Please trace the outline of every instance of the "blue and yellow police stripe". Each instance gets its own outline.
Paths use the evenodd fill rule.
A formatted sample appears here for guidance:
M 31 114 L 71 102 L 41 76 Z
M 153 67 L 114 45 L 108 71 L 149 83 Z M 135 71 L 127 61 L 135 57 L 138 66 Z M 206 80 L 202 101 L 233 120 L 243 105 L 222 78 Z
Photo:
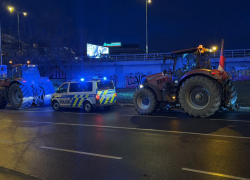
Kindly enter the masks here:
M 106 90 L 104 91 L 98 91 L 98 95 L 102 96 L 101 95 L 115 94 L 116 93 L 115 90 Z
M 103 91 L 98 91 L 98 95 L 100 95 L 100 104 L 107 104 L 114 103 L 116 102 L 115 91 L 116 90 L 107 90 Z M 113 94 L 112 97 L 108 97 L 106 98 L 103 96 L 108 95 L 110 94 Z
M 73 98 L 73 99 L 70 106 L 73 107 L 82 107 L 83 101 L 84 101 L 90 96 L 88 95 L 75 95 Z

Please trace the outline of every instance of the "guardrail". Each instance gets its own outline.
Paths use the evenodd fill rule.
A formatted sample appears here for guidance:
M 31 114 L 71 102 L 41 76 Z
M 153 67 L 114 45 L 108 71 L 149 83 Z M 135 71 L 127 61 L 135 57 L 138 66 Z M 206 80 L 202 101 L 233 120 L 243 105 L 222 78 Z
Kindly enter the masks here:
M 166 55 L 170 55 L 171 53 L 155 53 L 151 54 L 135 54 L 117 55 L 106 55 L 105 57 L 97 58 L 82 57 L 83 61 L 86 62 L 114 62 L 131 61 L 152 61 L 163 60 L 163 58 L 164 54 Z
M 84 57 L 80 58 L 85 62 L 113 62 L 132 61 L 152 61 L 163 60 L 163 58 L 164 54 L 166 55 L 170 55 L 171 53 L 151 53 L 149 54 L 135 54 L 117 55 L 107 55 L 103 57 L 99 58 L 94 58 Z M 225 50 L 224 53 L 226 58 L 246 57 L 250 57 L 250 49 L 240 49 L 238 50 Z M 219 50 L 214 53 L 211 53 L 211 58 L 219 58 L 220 56 L 220 50 Z

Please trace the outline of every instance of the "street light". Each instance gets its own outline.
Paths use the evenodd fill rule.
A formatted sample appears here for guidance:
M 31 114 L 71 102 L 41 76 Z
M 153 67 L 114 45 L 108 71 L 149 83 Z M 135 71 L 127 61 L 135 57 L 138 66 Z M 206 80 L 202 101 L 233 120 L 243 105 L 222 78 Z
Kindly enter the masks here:
M 148 53 L 148 29 L 147 25 L 148 27 L 147 22 L 147 9 L 148 3 L 149 3 L 153 2 L 150 0 L 146 0 L 146 53 Z
M 27 13 L 25 12 L 20 12 L 15 10 L 14 7 L 9 6 L 8 9 L 10 12 L 16 11 L 15 12 L 17 13 L 18 25 L 18 34 L 19 48 L 19 53 L 20 51 L 20 34 L 19 21 L 19 14 L 24 14 L 22 15 L 27 16 Z
M 215 47 L 214 45 L 212 48 L 213 51 L 216 51 L 217 49 L 216 45 Z
M 8 9 L 11 13 L 14 9 L 13 7 L 9 6 Z

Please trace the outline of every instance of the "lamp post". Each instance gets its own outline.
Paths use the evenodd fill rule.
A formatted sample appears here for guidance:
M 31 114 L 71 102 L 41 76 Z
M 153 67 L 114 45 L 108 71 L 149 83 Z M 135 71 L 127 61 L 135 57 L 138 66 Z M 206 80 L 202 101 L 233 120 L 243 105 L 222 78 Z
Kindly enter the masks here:
M 1 30 L 1 16 L 0 19 L 0 55 L 1 53 L 0 58 L 1 64 L 2 66 L 2 44 L 1 35 L 2 37 Z
M 19 51 L 20 53 L 20 35 L 19 20 L 19 14 L 24 14 L 22 15 L 27 16 L 27 13 L 25 12 L 20 12 L 15 10 L 14 7 L 9 6 L 8 9 L 10 12 L 14 12 L 13 11 L 17 13 L 18 27 L 18 37 Z
M 148 53 L 148 28 L 147 15 L 147 10 L 148 12 L 147 8 L 148 10 L 147 6 L 148 8 L 148 3 L 149 3 L 153 2 L 150 0 L 146 0 L 146 53 Z

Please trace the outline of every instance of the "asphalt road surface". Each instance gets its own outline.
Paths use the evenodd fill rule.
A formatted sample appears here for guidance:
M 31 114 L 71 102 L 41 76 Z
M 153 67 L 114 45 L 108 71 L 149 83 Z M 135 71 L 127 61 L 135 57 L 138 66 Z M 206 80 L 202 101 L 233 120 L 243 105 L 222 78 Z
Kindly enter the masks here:
M 250 112 L 222 112 L 208 118 L 193 118 L 179 110 L 172 110 L 168 112 L 158 112 L 151 116 L 141 116 L 136 113 L 133 108 L 125 107 L 117 107 L 110 111 L 102 110 L 96 110 L 88 114 L 78 109 L 65 109 L 59 112 L 54 112 L 51 107 L 33 107 L 29 109 L 17 111 L 7 108 L 0 110 L 0 179 L 29 180 L 41 179 L 50 180 L 93 180 L 97 179 L 122 180 L 156 179 L 171 180 L 179 179 L 184 180 L 239 179 L 250 180 Z

